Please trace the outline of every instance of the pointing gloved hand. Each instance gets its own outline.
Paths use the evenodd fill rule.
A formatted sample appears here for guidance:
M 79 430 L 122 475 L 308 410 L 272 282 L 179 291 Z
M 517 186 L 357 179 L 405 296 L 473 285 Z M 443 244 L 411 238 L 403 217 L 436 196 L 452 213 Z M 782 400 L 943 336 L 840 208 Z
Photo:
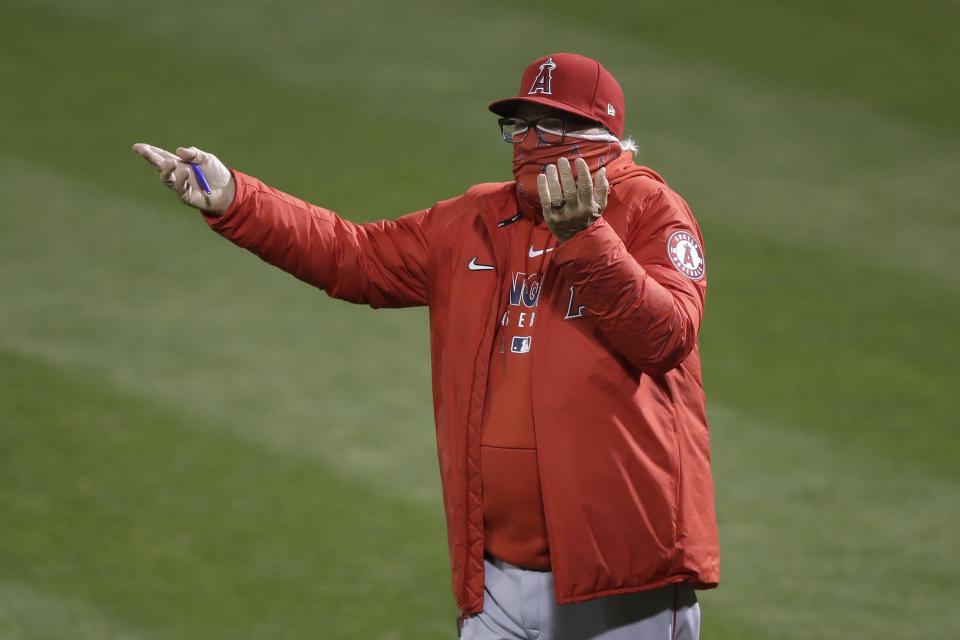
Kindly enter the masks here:
M 177 149 L 175 154 L 145 143 L 136 143 L 132 149 L 157 168 L 164 184 L 173 190 L 181 201 L 215 216 L 220 216 L 229 208 L 233 201 L 235 193 L 235 183 L 231 174 L 224 164 L 215 156 L 194 147 Z M 191 163 L 196 164 L 204 177 L 211 193 L 206 192 L 195 174 Z
M 606 168 L 601 168 L 596 175 L 596 184 L 591 176 L 587 163 L 581 157 L 575 160 L 577 179 L 573 177 L 569 160 L 561 158 L 556 165 L 548 165 L 545 174 L 540 174 L 537 178 L 538 191 L 544 218 L 549 229 L 561 242 L 565 242 L 578 232 L 592 225 L 601 215 L 606 206 L 609 190 L 609 184 L 606 178 Z

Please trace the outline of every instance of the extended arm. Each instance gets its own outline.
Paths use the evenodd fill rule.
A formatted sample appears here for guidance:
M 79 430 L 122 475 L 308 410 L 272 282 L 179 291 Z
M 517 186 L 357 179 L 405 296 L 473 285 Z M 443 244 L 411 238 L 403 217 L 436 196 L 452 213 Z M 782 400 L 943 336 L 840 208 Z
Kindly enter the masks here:
M 133 148 L 159 170 L 162 180 L 185 203 L 200 209 L 213 229 L 236 244 L 300 279 L 325 290 L 332 296 L 377 307 L 396 307 L 426 304 L 426 276 L 427 250 L 424 228 L 428 211 L 422 211 L 394 220 L 360 225 L 344 220 L 331 211 L 278 191 L 251 177 L 228 169 L 213 155 L 194 148 L 177 150 L 176 155 L 140 142 Z M 211 192 L 207 194 L 200 186 L 190 165 L 194 161 L 204 173 Z

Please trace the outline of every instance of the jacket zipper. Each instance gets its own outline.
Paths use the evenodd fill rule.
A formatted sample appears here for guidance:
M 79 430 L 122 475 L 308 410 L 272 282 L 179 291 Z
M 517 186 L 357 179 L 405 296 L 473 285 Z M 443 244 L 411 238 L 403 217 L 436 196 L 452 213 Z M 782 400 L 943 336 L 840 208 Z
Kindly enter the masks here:
M 504 270 L 500 262 L 502 257 L 497 255 L 495 241 L 489 224 L 484 224 L 494 251 L 495 275 L 497 283 L 493 292 L 484 323 L 485 331 L 478 346 L 475 362 L 474 374 L 474 384 L 481 384 L 480 403 L 480 422 L 482 423 L 489 372 L 489 362 L 496 331 L 495 321 L 504 284 Z M 469 575 L 468 567 L 471 554 L 471 546 L 469 536 L 470 526 L 470 487 L 469 466 L 472 425 L 470 421 L 474 410 L 473 396 L 471 393 L 471 403 L 468 407 L 467 416 L 468 423 L 465 429 L 465 447 L 466 462 L 465 466 L 464 509 L 464 531 L 467 537 L 464 547 L 463 570 L 461 589 L 465 602 Z M 476 375 L 481 363 L 486 363 L 481 376 Z M 490 349 L 483 349 L 485 344 L 490 344 Z

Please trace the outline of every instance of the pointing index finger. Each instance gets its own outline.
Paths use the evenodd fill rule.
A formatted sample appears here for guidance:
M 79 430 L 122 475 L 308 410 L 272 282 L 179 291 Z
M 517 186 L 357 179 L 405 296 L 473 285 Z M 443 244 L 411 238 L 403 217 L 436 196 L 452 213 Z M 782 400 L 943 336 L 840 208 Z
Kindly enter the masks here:
M 133 150 L 144 158 L 159 170 L 164 168 L 165 165 L 168 166 L 170 161 L 175 161 L 179 158 L 173 154 L 165 150 L 146 143 L 138 143 L 133 146 Z

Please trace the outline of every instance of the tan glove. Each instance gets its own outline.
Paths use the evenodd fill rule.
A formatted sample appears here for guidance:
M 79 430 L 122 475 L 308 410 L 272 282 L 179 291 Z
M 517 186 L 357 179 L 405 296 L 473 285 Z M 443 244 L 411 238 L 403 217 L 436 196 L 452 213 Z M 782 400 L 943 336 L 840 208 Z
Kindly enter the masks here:
M 569 160 L 561 158 L 556 165 L 549 165 L 544 173 L 537 176 L 538 193 L 541 203 L 544 219 L 548 227 L 561 243 L 567 241 L 577 233 L 593 224 L 602 214 L 606 206 L 609 192 L 609 183 L 606 177 L 606 168 L 602 168 L 592 177 L 587 164 L 581 157 L 574 161 L 578 177 L 574 179 Z
M 177 149 L 175 154 L 145 143 L 133 144 L 133 150 L 157 168 L 164 184 L 173 190 L 181 201 L 215 216 L 220 216 L 229 208 L 233 201 L 235 193 L 235 183 L 231 174 L 224 164 L 214 155 L 200 150 L 194 147 Z M 203 189 L 190 163 L 195 163 L 202 173 L 210 190 L 209 194 Z

